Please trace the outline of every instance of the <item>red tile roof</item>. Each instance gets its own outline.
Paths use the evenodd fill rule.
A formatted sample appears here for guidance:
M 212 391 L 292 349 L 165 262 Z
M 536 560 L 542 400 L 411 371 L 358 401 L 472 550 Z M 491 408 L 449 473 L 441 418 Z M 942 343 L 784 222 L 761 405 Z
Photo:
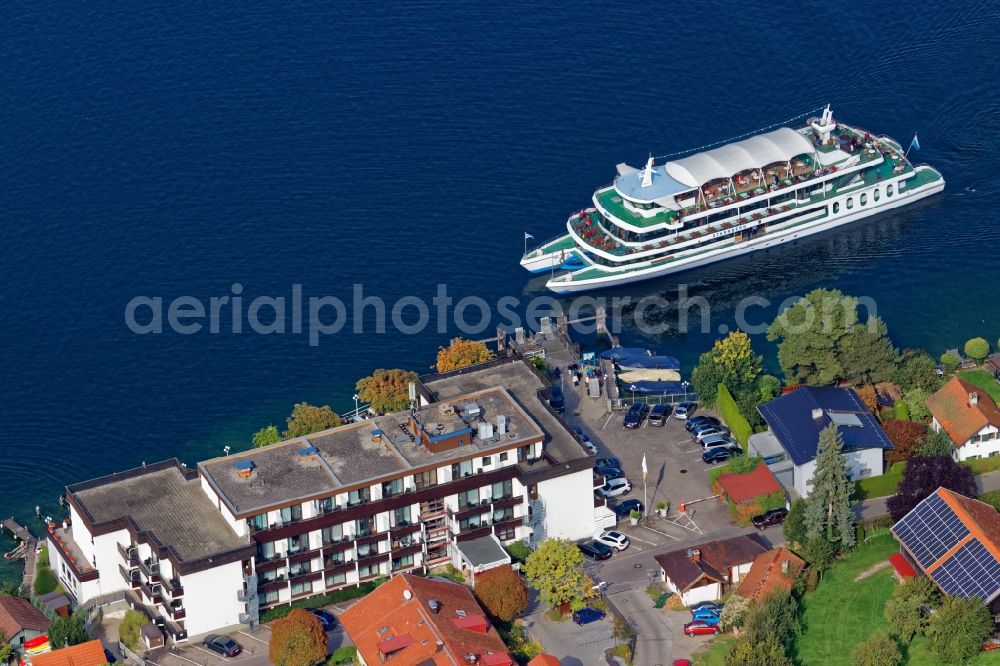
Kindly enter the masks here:
M 31 629 L 42 632 L 46 631 L 50 624 L 49 620 L 27 600 L 19 597 L 0 596 L 0 630 L 7 639 L 11 639 L 18 633 L 26 629 Z
M 101 641 L 96 639 L 84 643 L 56 650 L 32 657 L 31 660 L 32 666 L 100 666 L 108 662 Z
M 957 377 L 953 378 L 926 400 L 926 404 L 933 416 L 957 446 L 963 445 L 983 428 L 990 425 L 1000 428 L 1000 410 L 985 389 L 973 385 Z M 977 394 L 976 405 L 970 404 L 970 394 Z
M 776 589 L 790 590 L 795 579 L 805 566 L 805 562 L 786 548 L 780 547 L 758 555 L 754 561 L 749 571 L 736 592 L 741 596 L 756 601 L 764 599 Z
M 340 615 L 340 621 L 367 664 L 432 664 L 441 666 L 464 662 L 466 653 L 478 654 L 481 663 L 497 666 L 509 665 L 514 663 L 497 631 L 486 620 L 482 610 L 467 587 L 455 582 L 434 580 L 408 574 L 401 574 L 394 577 Z M 432 612 L 427 604 L 432 599 L 440 604 L 439 613 Z M 383 659 L 384 650 L 394 653 Z M 466 622 L 477 627 L 462 628 Z M 410 641 L 403 646 L 404 639 L 408 637 Z M 481 621 L 486 623 L 485 631 L 481 626 Z
M 555 656 L 543 653 L 540 654 L 529 662 L 528 666 L 561 666 L 559 661 Z
M 901 553 L 895 553 L 889 556 L 888 560 L 898 575 L 902 578 L 911 578 L 916 576 L 915 570 Z
M 781 491 L 781 487 L 768 467 L 761 461 L 755 469 L 750 472 L 741 474 L 727 473 L 720 475 L 717 480 L 728 497 L 734 502 L 739 503 L 759 496 Z

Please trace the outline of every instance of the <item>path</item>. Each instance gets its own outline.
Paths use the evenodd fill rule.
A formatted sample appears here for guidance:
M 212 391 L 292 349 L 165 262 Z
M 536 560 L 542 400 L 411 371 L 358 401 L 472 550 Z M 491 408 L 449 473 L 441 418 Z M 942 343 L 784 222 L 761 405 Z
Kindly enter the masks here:
M 30 592 L 32 588 L 35 570 L 35 563 L 37 540 L 28 529 L 20 525 L 12 517 L 3 520 L 2 524 L 4 528 L 11 532 L 24 546 L 24 560 L 25 562 L 22 583 L 22 590 Z

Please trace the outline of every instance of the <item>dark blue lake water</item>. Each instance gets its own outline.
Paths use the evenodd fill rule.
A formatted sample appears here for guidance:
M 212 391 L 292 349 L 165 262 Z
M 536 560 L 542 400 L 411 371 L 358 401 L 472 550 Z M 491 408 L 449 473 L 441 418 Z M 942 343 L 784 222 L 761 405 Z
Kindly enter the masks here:
M 995 261 L 1000 127 L 997 3 L 938 4 L 924 10 L 910 3 L 820 4 L 809 11 L 718 2 L 658 7 L 644 3 L 247 2 L 229 5 L 183 1 L 167 4 L 22 3 L 6 6 L 0 26 L 0 198 L 5 241 L 0 249 L 5 315 L 0 322 L 4 367 L 1 513 L 32 521 L 36 503 L 52 515 L 64 484 L 174 455 L 190 463 L 247 444 L 251 431 L 270 422 L 280 423 L 296 400 L 352 408 L 353 381 L 378 366 L 426 369 L 448 332 L 338 334 L 310 347 L 306 335 L 209 334 L 134 335 L 124 324 L 124 307 L 135 295 L 221 297 L 239 282 L 246 296 L 285 295 L 298 283 L 306 294 L 349 298 L 354 282 L 392 302 L 407 294 L 429 299 L 443 282 L 452 296 L 526 297 L 543 286 L 518 267 L 525 230 L 540 240 L 561 231 L 568 213 L 586 205 L 595 187 L 612 180 L 615 165 L 727 138 L 832 103 L 836 116 L 907 142 L 918 131 L 923 149 L 912 157 L 939 167 L 948 182 L 945 194 L 920 205 L 791 247 L 614 292 L 672 294 L 680 282 L 713 304 L 713 327 L 731 321 L 735 302 L 751 292 L 778 301 L 821 284 L 875 298 L 898 346 L 924 346 L 936 354 L 972 336 L 1000 337 Z M 625 342 L 645 343 L 692 363 L 716 333 L 665 334 L 649 339 L 626 326 Z

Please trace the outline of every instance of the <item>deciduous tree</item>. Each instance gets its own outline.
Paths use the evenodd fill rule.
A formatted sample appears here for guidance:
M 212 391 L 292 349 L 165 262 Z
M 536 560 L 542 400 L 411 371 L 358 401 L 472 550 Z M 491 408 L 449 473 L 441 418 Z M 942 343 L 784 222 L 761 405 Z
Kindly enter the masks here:
M 853 483 L 847 479 L 846 463 L 841 456 L 842 438 L 836 426 L 832 424 L 820 432 L 813 479 L 813 487 L 807 498 L 804 518 L 808 538 L 812 539 L 821 535 L 840 549 L 850 548 L 855 544 L 854 516 L 851 504 L 851 495 L 853 491 Z
M 270 425 L 260 429 L 252 435 L 251 443 L 253 447 L 258 448 L 270 445 L 278 442 L 282 440 L 281 434 L 276 426 Z
M 9 664 L 14 653 L 13 646 L 7 642 L 4 632 L 0 631 L 0 664 Z
M 356 384 L 356 389 L 360 399 L 370 404 L 371 409 L 379 413 L 384 413 L 405 410 L 409 405 L 409 383 L 417 380 L 417 373 L 400 369 L 377 369 L 370 375 L 359 380 Z
M 935 457 L 914 457 L 907 464 L 896 494 L 887 499 L 887 508 L 893 521 L 898 521 L 939 487 L 943 487 L 968 497 L 976 497 L 977 489 L 974 476 L 970 468 L 954 461 L 951 457 L 939 456 Z
M 805 515 L 806 505 L 805 500 L 801 498 L 797 498 L 792 503 L 788 513 L 782 526 L 783 532 L 785 539 L 791 543 L 800 545 L 805 543 L 807 539 L 807 532 L 805 522 Z
M 763 357 L 753 353 L 749 336 L 741 331 L 734 331 L 724 339 L 716 340 L 711 350 L 701 355 L 698 365 L 692 373 L 692 383 L 701 400 L 709 404 L 713 404 L 719 383 L 725 384 L 736 398 L 753 393 L 761 372 Z
M 954 445 L 950 437 L 943 431 L 938 431 L 930 429 L 920 441 L 918 455 L 925 457 L 929 457 L 942 456 L 951 457 L 954 450 Z
M 910 420 L 923 422 L 930 419 L 930 413 L 925 403 L 930 394 L 925 389 L 919 388 L 914 388 L 907 392 L 903 397 L 903 401 L 907 406 Z
M 287 428 L 285 432 L 285 438 L 300 437 L 341 425 L 341 418 L 328 406 L 317 407 L 303 402 L 295 405 L 291 414 L 287 420 Z
M 753 603 L 748 599 L 739 595 L 733 595 L 724 605 L 720 618 L 720 627 L 725 630 L 737 629 L 743 627 L 753 607 Z
M 923 424 L 912 421 L 891 420 L 883 422 L 883 428 L 893 445 L 894 449 L 886 454 L 889 462 L 898 462 L 910 459 L 917 451 L 921 440 L 927 434 L 927 429 Z
M 544 603 L 554 607 L 568 602 L 573 610 L 583 607 L 585 599 L 592 593 L 592 581 L 584 572 L 582 554 L 574 543 L 567 540 L 550 538 L 544 541 L 527 559 L 522 570 L 530 585 L 538 591 L 540 600 Z
M 439 348 L 437 359 L 437 372 L 446 372 L 489 360 L 494 356 L 484 343 L 454 337 L 448 347 Z
M 326 659 L 327 651 L 327 637 L 318 618 L 306 610 L 296 607 L 285 617 L 275 621 L 272 626 L 269 648 L 270 662 L 279 666 L 312 666 Z
M 930 392 L 937 390 L 941 383 L 941 379 L 937 375 L 937 364 L 927 352 L 920 350 L 907 350 L 903 355 L 899 364 L 891 379 L 905 391 L 918 388 Z
M 781 381 L 773 375 L 765 374 L 758 379 L 757 385 L 759 402 L 766 402 L 773 399 L 779 395 L 781 391 Z
M 924 633 L 930 617 L 930 610 L 940 605 L 940 595 L 937 588 L 929 577 L 917 576 L 905 580 L 893 590 L 891 598 L 885 604 L 884 615 L 890 626 L 890 632 L 905 643 L 909 643 L 915 635 Z
M 898 666 L 902 661 L 903 656 L 896 642 L 885 631 L 878 631 L 871 635 L 868 639 L 857 645 L 853 653 L 853 662 L 855 666 Z
M 993 622 L 989 611 L 979 598 L 947 597 L 930 619 L 926 631 L 931 643 L 932 650 L 946 663 L 961 663 L 975 656 L 993 628 Z
M 529 600 L 527 588 L 520 576 L 509 567 L 505 566 L 485 571 L 477 577 L 474 591 L 476 596 L 485 608 L 494 618 L 508 622 L 522 613 L 528 605 Z
M 945 371 L 950 374 L 957 370 L 961 363 L 961 361 L 954 355 L 947 352 L 941 355 L 940 360 L 942 366 Z
M 724 658 L 725 666 L 792 666 L 792 661 L 787 657 L 784 647 L 772 636 L 768 636 L 760 641 L 753 641 L 745 634 L 732 643 Z
M 983 338 L 977 337 L 969 340 L 965 343 L 964 348 L 965 355 L 978 362 L 982 361 L 989 355 L 989 343 Z

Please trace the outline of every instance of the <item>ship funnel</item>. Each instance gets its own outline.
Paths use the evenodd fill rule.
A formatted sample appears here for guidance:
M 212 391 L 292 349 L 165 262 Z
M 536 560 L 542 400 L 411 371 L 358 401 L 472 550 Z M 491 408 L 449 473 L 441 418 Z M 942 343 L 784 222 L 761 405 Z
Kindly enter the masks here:
M 651 155 L 647 162 L 646 167 L 643 173 L 641 185 L 643 187 L 650 187 L 652 183 L 654 159 Z

